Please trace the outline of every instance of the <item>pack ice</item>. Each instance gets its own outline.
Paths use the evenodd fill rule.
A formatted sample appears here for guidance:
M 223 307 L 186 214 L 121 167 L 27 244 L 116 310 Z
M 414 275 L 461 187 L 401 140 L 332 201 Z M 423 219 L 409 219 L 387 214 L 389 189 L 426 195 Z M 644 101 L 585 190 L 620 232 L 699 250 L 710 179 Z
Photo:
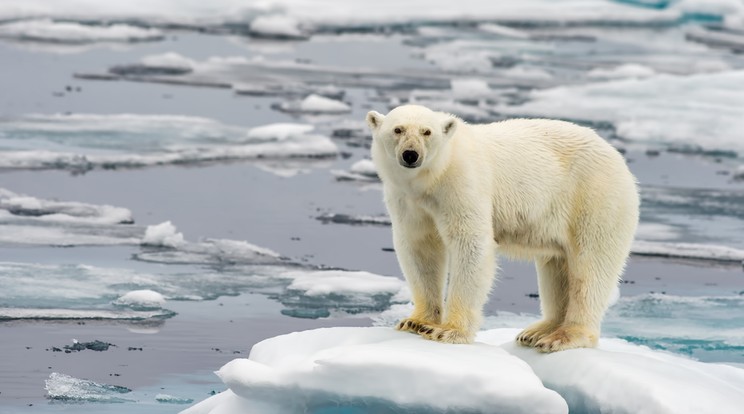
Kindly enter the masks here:
M 255 345 L 248 359 L 234 359 L 216 373 L 229 389 L 186 410 L 181 414 L 324 412 L 401 412 L 424 413 L 462 412 L 477 413 L 610 413 L 736 413 L 744 403 L 744 370 L 730 366 L 703 363 L 633 345 L 619 339 L 602 339 L 597 349 L 570 350 L 553 354 L 544 354 L 514 344 L 515 329 L 495 329 L 481 332 L 473 345 L 454 345 L 431 342 L 412 334 L 379 327 L 375 328 L 327 328 L 289 334 L 268 339 Z

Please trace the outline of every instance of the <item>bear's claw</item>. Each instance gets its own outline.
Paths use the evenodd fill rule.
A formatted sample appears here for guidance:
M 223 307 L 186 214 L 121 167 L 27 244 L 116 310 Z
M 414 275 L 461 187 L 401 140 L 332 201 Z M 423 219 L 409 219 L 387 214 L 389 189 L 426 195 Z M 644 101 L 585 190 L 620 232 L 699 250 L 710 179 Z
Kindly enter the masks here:
M 568 349 L 579 348 L 587 348 L 596 347 L 599 335 L 591 330 L 582 326 L 563 326 L 558 328 L 551 333 L 538 340 L 533 346 L 541 352 L 547 353 L 560 351 Z
M 534 346 L 540 340 L 547 335 L 555 331 L 558 326 L 556 322 L 542 320 L 531 325 L 518 334 L 515 341 L 524 346 Z

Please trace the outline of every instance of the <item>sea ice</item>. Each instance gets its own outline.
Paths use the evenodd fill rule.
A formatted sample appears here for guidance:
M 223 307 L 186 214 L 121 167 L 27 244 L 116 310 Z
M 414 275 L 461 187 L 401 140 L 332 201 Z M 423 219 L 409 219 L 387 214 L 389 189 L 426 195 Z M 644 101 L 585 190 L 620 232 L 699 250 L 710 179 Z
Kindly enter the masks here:
M 141 244 L 148 246 L 159 246 L 176 248 L 184 244 L 184 237 L 182 233 L 178 232 L 175 226 L 170 221 L 166 221 L 157 225 L 151 225 L 146 228 L 144 237 L 142 239 Z
M 256 17 L 250 24 L 250 32 L 253 36 L 280 39 L 305 39 L 309 37 L 306 31 L 302 29 L 299 21 L 293 17 L 284 15 L 267 15 Z
M 160 309 L 164 307 L 166 303 L 166 300 L 163 295 L 153 290 L 146 289 L 144 290 L 137 290 L 128 292 L 113 302 L 115 305 L 127 307 L 138 310 L 147 310 Z
M 744 94 L 730 85 L 744 84 L 744 71 L 738 70 L 725 72 L 684 76 L 659 75 L 641 79 L 628 79 L 573 86 L 565 86 L 530 92 L 528 101 L 517 105 L 499 105 L 496 110 L 505 114 L 521 116 L 541 116 L 593 122 L 611 122 L 619 136 L 626 139 L 646 143 L 661 143 L 673 148 L 688 146 L 701 147 L 700 152 L 725 150 L 744 153 L 744 145 L 739 137 L 744 124 L 741 110 L 744 106 Z
M 45 382 L 45 387 L 48 397 L 54 400 L 58 400 L 78 402 L 93 402 L 116 403 L 126 402 L 131 400 L 123 397 L 132 390 L 125 387 L 98 383 L 88 380 L 75 378 L 68 375 L 57 373 L 56 372 L 51 374 Z
M 339 170 L 333 170 L 332 173 L 338 181 L 349 181 L 372 182 L 379 182 L 380 180 L 378 176 L 373 162 L 367 158 L 356 162 L 351 166 L 349 171 Z
M 705 260 L 728 262 L 744 262 L 744 250 L 731 247 L 709 244 L 704 244 L 673 242 L 665 242 L 636 240 L 633 244 L 631 252 L 636 255 L 675 258 Z
M 314 94 L 312 94 L 299 101 L 292 101 L 279 104 L 277 108 L 285 112 L 295 113 L 318 114 L 336 114 L 347 113 L 351 111 L 351 107 L 347 103 Z
M 54 21 L 50 19 L 41 19 L 39 20 L 26 20 L 0 24 L 0 38 L 6 38 L 25 41 L 48 42 L 58 43 L 81 44 L 97 42 L 120 42 L 153 41 L 161 40 L 165 37 L 162 31 L 152 28 L 143 28 L 124 24 L 102 25 L 91 25 L 72 22 Z
M 652 76 L 656 74 L 656 71 L 646 66 L 632 63 L 629 63 L 611 68 L 597 68 L 590 70 L 587 74 L 588 78 L 601 79 L 637 78 L 644 78 Z
M 519 329 L 502 328 L 480 331 L 474 345 L 450 345 L 427 341 L 415 335 L 386 328 L 327 328 L 289 334 L 268 339 L 255 345 L 248 359 L 235 359 L 216 372 L 229 389 L 182 412 L 188 414 L 255 412 L 273 413 L 298 411 L 321 412 L 325 409 L 377 408 L 386 411 L 427 412 L 564 412 L 671 413 L 737 412 L 744 401 L 744 370 L 730 366 L 696 361 L 632 344 L 620 339 L 602 338 L 597 349 L 577 349 L 544 355 L 531 348 L 521 347 L 513 341 Z M 526 370 L 525 361 L 534 371 Z
M 700 362 L 631 344 L 619 339 L 602 338 L 597 349 L 578 349 L 542 355 L 533 349 L 517 345 L 513 340 L 520 330 L 503 329 L 481 332 L 475 340 L 498 346 L 530 364 L 535 373 L 547 387 L 556 391 L 567 401 L 571 412 L 653 413 L 658 414 L 683 414 L 738 412 L 744 402 L 744 370 L 724 365 Z
M 223 160 L 268 158 L 281 159 L 303 157 L 307 158 L 332 157 L 337 154 L 337 147 L 328 137 L 311 133 L 300 132 L 296 129 L 273 128 L 277 135 L 269 140 L 265 128 L 259 136 L 251 135 L 251 129 L 223 124 L 211 119 L 190 116 L 117 114 L 109 115 L 89 114 L 53 115 L 29 115 L 0 122 L 0 169 L 65 169 L 86 171 L 95 168 L 133 168 L 177 163 L 181 164 Z
M 52 224 L 85 224 L 96 225 L 133 224 L 132 212 L 125 208 L 76 202 L 71 202 L 43 199 L 15 193 L 9 190 L 0 188 L 0 222 L 8 223 L 19 222 L 32 222 Z
M 250 412 L 320 412 L 324 409 L 364 407 L 385 411 L 428 412 L 475 412 L 554 413 L 568 412 L 566 403 L 554 392 L 544 388 L 525 363 L 494 346 L 478 345 L 447 345 L 424 340 L 417 336 L 385 328 L 328 328 L 289 334 L 271 338 L 254 345 L 249 359 L 236 359 L 223 366 L 217 374 L 232 392 L 213 397 L 186 410 L 183 414 L 230 413 L 244 412 L 257 404 L 263 404 L 264 410 Z M 451 388 L 456 384 L 457 392 Z

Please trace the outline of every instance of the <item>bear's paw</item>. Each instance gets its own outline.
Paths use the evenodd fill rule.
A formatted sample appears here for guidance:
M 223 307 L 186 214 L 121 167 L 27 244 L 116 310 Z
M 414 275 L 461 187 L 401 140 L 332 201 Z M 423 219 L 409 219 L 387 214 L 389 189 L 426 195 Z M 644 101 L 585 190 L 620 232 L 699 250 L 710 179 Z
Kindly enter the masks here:
M 598 332 L 583 326 L 571 325 L 569 326 L 561 326 L 535 343 L 535 348 L 542 352 L 548 353 L 553 352 L 576 348 L 589 348 L 597 346 L 598 336 Z
M 532 324 L 525 329 L 516 337 L 516 341 L 523 346 L 533 346 L 541 339 L 547 335 L 555 331 L 559 324 L 554 321 L 541 320 Z

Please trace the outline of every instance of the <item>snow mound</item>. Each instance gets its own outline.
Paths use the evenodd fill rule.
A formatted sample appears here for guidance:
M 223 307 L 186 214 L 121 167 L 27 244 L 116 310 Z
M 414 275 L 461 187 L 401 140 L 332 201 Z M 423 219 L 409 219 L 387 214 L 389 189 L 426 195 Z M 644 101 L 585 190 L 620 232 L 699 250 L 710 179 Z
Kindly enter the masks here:
M 81 44 L 97 42 L 120 42 L 153 41 L 162 40 L 165 36 L 160 30 L 152 28 L 144 28 L 123 24 L 114 24 L 109 26 L 97 25 L 89 25 L 73 22 L 62 22 L 49 19 L 18 21 L 0 25 L 0 38 L 8 38 L 17 40 L 74 44 Z
M 611 68 L 596 68 L 587 72 L 587 77 L 591 78 L 600 79 L 638 78 L 644 78 L 652 76 L 656 74 L 656 70 L 643 65 L 630 63 Z
M 152 225 L 147 227 L 141 243 L 144 245 L 171 247 L 177 247 L 184 244 L 184 237 L 182 233 L 178 232 L 175 226 L 170 221 L 166 221 L 157 225 Z
M 351 111 L 351 107 L 347 104 L 341 101 L 314 94 L 312 94 L 299 101 L 286 102 L 278 105 L 277 108 L 282 111 L 292 113 L 323 114 L 336 114 L 347 113 Z
M 260 37 L 283 39 L 304 39 L 308 37 L 307 33 L 302 29 L 299 21 L 294 17 L 283 15 L 268 15 L 266 16 L 260 16 L 254 19 L 250 24 L 250 33 L 255 36 Z
M 424 340 L 414 335 L 385 328 L 330 328 L 289 334 L 268 339 L 253 346 L 249 359 L 235 359 L 224 366 L 216 373 L 232 391 L 213 397 L 183 412 L 190 414 L 221 412 L 297 412 L 307 408 L 315 410 L 363 407 L 385 411 L 397 408 L 412 412 L 452 412 L 567 413 L 566 403 L 556 393 L 545 388 L 525 363 L 496 347 L 481 344 L 465 346 L 441 344 Z M 458 392 L 451 392 L 456 383 Z M 255 410 L 259 405 L 264 411 Z
M 165 306 L 166 301 L 163 295 L 152 290 L 144 289 L 146 290 L 139 290 L 131 291 L 118 298 L 114 303 L 115 305 L 124 306 L 139 310 L 144 310 L 159 309 Z
M 744 402 L 744 370 L 732 366 L 701 362 L 631 344 L 623 340 L 602 338 L 597 349 L 581 349 L 545 354 L 518 345 L 513 341 L 519 329 L 502 328 L 479 332 L 473 345 L 450 345 L 427 341 L 415 335 L 386 328 L 327 328 L 289 334 L 268 339 L 255 345 L 248 359 L 234 359 L 216 373 L 230 389 L 181 412 L 190 414 L 258 412 L 262 413 L 364 409 L 368 412 L 491 412 L 527 413 L 594 412 L 676 414 L 681 413 L 738 412 Z
M 380 181 L 376 168 L 372 160 L 364 159 L 356 162 L 351 166 L 349 171 L 337 170 L 332 171 L 337 180 L 342 181 L 376 182 Z
M 560 393 L 567 401 L 571 412 L 651 413 L 668 414 L 727 412 L 733 413 L 739 411 L 744 403 L 744 370 L 725 365 L 704 363 L 630 344 L 620 339 L 601 339 L 597 349 L 570 350 L 546 355 L 516 344 L 513 339 L 520 330 L 498 329 L 479 333 L 475 340 L 498 346 L 528 363 L 547 387 Z

